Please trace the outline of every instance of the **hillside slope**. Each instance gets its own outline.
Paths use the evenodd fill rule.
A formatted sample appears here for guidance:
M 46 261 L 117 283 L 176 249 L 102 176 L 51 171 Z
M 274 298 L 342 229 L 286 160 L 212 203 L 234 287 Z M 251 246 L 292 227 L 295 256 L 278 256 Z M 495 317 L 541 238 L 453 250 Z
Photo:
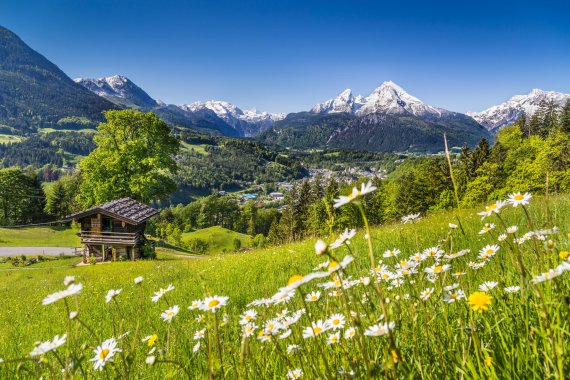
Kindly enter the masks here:
M 7 29 L 0 26 L 0 123 L 9 126 L 16 132 L 31 132 L 37 127 L 50 126 L 67 117 L 84 118 L 96 122 L 102 120 L 102 111 L 117 107 L 108 101 L 92 93 L 72 80 L 55 65 L 43 56 L 28 46 L 16 35 Z M 71 124 L 74 120 L 68 120 Z

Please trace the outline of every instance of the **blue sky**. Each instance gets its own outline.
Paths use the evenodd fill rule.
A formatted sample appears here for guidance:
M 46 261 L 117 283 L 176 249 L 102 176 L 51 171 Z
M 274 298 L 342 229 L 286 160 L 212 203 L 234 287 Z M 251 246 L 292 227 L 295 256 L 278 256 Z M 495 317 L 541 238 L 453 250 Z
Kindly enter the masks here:
M 213 99 L 229 101 L 245 109 L 252 107 L 271 112 L 289 112 L 309 109 L 316 103 L 335 96 L 347 87 L 365 96 L 385 80 L 392 80 L 427 103 L 455 111 L 478 111 L 503 101 L 515 94 L 528 93 L 533 87 L 570 93 L 570 6 L 568 1 L 462 1 L 314 1 L 258 0 L 230 1 L 18 0 L 0 2 L 0 24 L 12 30 L 33 48 L 54 62 L 71 77 L 96 77 L 118 74 L 126 75 L 155 98 L 177 104 Z

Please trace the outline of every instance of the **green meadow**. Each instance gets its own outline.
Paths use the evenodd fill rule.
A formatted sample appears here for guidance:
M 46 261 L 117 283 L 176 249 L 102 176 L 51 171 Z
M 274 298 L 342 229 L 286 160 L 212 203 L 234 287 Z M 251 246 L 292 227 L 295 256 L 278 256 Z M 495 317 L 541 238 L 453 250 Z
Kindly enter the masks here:
M 540 283 L 537 276 L 563 264 L 569 246 L 570 218 L 570 196 L 558 196 L 550 199 L 534 198 L 526 208 L 507 205 L 484 220 L 476 213 L 485 208 L 436 213 L 409 224 L 397 223 L 371 229 L 368 241 L 366 230 L 359 231 L 350 241 L 317 257 L 314 246 L 318 237 L 299 243 L 258 250 L 190 259 L 161 252 L 155 261 L 122 262 L 74 268 L 72 260 L 57 268 L 21 269 L 0 268 L 0 359 L 0 378 L 190 378 L 263 379 L 326 378 L 564 378 L 570 371 L 570 308 L 568 300 L 570 275 L 564 268 L 546 275 Z M 75 283 L 83 286 L 79 292 L 43 306 L 43 298 L 62 289 L 65 276 L 75 276 Z M 44 342 L 67 333 L 66 342 L 57 348 L 31 358 L 34 342 Z M 247 306 L 251 301 L 270 298 L 289 284 L 269 305 Z M 300 276 L 319 272 L 321 277 L 298 286 Z M 152 303 L 150 297 L 171 284 L 174 288 Z M 122 291 L 107 303 L 105 297 L 111 289 Z M 425 251 L 426 255 L 411 267 L 414 255 Z M 518 231 L 506 234 L 506 226 L 518 226 Z M 199 299 L 202 309 L 188 310 Z M 99 346 L 110 337 L 116 345 Z M 319 237 L 331 244 L 336 238 Z M 141 275 L 144 279 L 137 285 L 133 280 Z M 207 296 L 228 296 L 227 301 Z M 97 363 L 104 363 L 99 371 L 92 367 Z M 73 319 L 67 318 L 72 311 L 79 312 Z
M 250 236 L 217 226 L 213 226 L 206 228 L 197 230 L 192 232 L 184 233 L 181 236 L 181 242 L 186 243 L 193 239 L 199 239 L 207 243 L 208 243 L 208 254 L 215 254 L 234 251 L 234 239 L 240 240 L 241 247 L 246 248 L 250 246 Z
M 80 239 L 77 235 L 78 229 L 63 227 L 29 227 L 27 228 L 0 228 L 0 247 L 19 247 L 23 246 L 30 247 L 81 247 Z

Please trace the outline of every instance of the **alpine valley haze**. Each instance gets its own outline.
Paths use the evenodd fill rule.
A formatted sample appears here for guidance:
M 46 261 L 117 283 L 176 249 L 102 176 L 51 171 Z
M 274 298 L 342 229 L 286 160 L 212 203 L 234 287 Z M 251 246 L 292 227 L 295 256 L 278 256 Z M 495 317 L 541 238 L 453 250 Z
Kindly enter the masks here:
M 313 1 L 114 1 L 20 0 L 0 3 L 0 379 L 253 379 L 317 380 L 388 379 L 566 379 L 570 371 L 570 42 L 570 3 L 559 1 L 394 2 L 317 0 Z

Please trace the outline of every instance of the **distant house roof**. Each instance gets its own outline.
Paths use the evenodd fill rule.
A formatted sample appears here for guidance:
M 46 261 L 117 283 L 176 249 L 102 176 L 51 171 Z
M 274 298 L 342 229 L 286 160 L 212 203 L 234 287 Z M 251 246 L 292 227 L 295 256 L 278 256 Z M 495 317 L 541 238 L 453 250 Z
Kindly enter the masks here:
M 77 220 L 88 216 L 92 214 L 101 213 L 126 222 L 132 224 L 138 224 L 143 222 L 153 216 L 159 213 L 157 210 L 130 198 L 126 197 L 127 198 L 116 199 L 74 214 L 70 215 L 65 218 L 65 221 Z

